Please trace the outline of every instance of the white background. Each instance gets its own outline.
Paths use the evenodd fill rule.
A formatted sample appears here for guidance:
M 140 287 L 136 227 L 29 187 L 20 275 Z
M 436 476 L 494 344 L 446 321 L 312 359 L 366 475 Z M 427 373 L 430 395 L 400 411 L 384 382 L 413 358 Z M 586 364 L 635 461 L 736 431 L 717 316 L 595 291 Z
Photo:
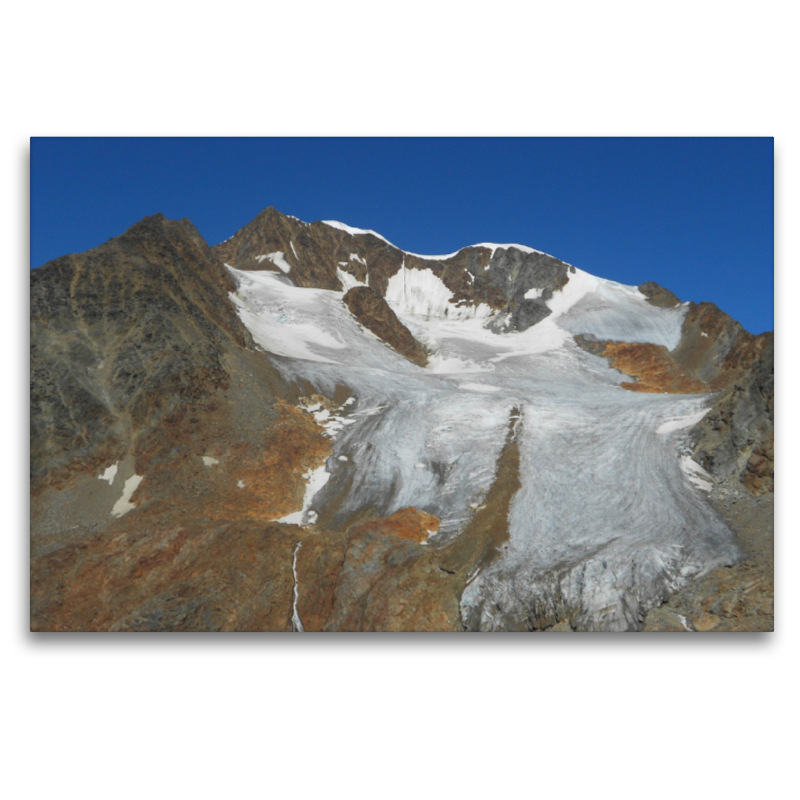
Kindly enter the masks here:
M 797 593 L 792 584 L 798 558 L 796 514 L 794 383 L 798 252 L 797 25 L 784 3 L 439 3 L 177 3 L 144 1 L 119 6 L 96 2 L 15 4 L 3 20 L 2 230 L 9 274 L 2 325 L 10 366 L 4 397 L 3 499 L 9 522 L 3 535 L 2 734 L 0 785 L 8 798 L 477 797 L 530 796 L 783 798 L 797 791 L 791 768 L 797 753 Z M 452 135 L 775 135 L 778 388 L 777 632 L 771 635 L 645 636 L 189 636 L 34 636 L 28 633 L 27 369 L 29 142 L 30 135 Z

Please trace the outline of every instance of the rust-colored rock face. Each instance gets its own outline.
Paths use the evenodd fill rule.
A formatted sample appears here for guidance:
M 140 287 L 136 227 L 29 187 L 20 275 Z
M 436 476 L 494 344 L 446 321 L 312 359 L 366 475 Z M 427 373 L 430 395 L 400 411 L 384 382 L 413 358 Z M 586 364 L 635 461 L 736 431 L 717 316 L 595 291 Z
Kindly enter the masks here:
M 118 521 L 97 538 L 73 542 L 33 559 L 31 581 L 31 629 L 57 631 L 160 631 L 291 630 L 292 552 L 297 530 L 289 526 L 240 523 L 215 523 L 204 520 L 181 522 L 166 516 L 143 512 L 134 519 Z
M 359 286 L 351 289 L 345 294 L 343 300 L 357 320 L 364 326 L 406 358 L 420 366 L 425 366 L 428 361 L 427 352 L 400 321 L 384 299 L 372 289 L 366 286 Z
M 430 535 L 439 531 L 439 518 L 414 507 L 408 507 L 398 511 L 388 517 L 375 520 L 369 520 L 354 527 L 353 531 L 357 533 L 381 533 L 416 542 L 425 542 Z
M 765 345 L 764 336 L 754 336 L 712 303 L 691 303 L 684 319 L 681 341 L 672 353 L 672 357 L 681 367 L 709 385 L 711 391 L 721 391 L 731 386 L 747 372 L 763 350 Z
M 602 352 L 603 356 L 609 359 L 610 365 L 614 368 L 637 379 L 636 382 L 622 382 L 621 387 L 632 391 L 654 393 L 674 393 L 683 394 L 702 393 L 708 391 L 708 387 L 702 382 L 694 378 L 678 366 L 665 347 L 657 345 L 616 342 L 607 342 Z

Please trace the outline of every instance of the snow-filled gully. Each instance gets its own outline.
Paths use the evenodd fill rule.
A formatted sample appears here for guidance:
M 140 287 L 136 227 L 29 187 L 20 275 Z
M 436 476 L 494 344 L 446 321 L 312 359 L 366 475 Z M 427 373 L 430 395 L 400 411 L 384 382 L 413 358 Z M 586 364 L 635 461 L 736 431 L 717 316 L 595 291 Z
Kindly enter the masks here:
M 693 577 L 734 560 L 740 555 L 732 534 L 704 500 L 701 474 L 680 464 L 680 451 L 690 428 L 704 414 L 708 397 L 632 393 L 619 388 L 625 376 L 576 346 L 571 336 L 583 332 L 621 341 L 649 341 L 672 348 L 677 343 L 686 307 L 663 309 L 650 306 L 636 290 L 577 271 L 549 303 L 553 313 L 528 331 L 500 335 L 487 329 L 484 309 L 450 317 L 449 293 L 435 286 L 436 275 L 401 276 L 386 298 L 405 325 L 433 354 L 426 369 L 412 364 L 359 326 L 342 302 L 342 292 L 297 288 L 282 274 L 231 271 L 239 287 L 233 299 L 256 341 L 290 380 L 305 379 L 332 398 L 337 383 L 350 386 L 356 399 L 330 431 L 334 450 L 304 502 L 300 521 L 309 522 L 335 496 L 338 509 L 330 524 L 343 524 L 355 511 L 370 506 L 384 516 L 410 505 L 439 516 L 442 527 L 429 541 L 434 548 L 454 541 L 463 531 L 491 488 L 512 408 L 519 408 L 524 421 L 518 429 L 521 487 L 512 500 L 508 517 L 509 537 L 500 555 L 471 579 L 462 596 L 462 620 L 474 629 L 523 629 L 568 616 L 584 629 L 635 630 L 645 612 Z

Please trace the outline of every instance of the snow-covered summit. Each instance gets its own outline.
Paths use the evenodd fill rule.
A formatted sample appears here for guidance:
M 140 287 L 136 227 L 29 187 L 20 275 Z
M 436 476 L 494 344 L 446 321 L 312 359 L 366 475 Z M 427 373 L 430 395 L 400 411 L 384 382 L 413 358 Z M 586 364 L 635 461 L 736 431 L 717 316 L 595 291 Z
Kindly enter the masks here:
M 416 253 L 399 248 L 383 236 L 374 230 L 357 228 L 335 220 L 323 220 L 321 223 L 353 235 L 372 235 L 407 255 L 424 260 L 437 261 L 449 260 L 464 250 L 480 248 L 490 250 L 493 255 L 496 250 L 504 250 L 515 249 L 521 252 L 531 254 L 535 253 L 546 255 L 543 251 L 537 250 L 528 246 L 514 243 L 502 244 L 484 242 L 466 246 L 447 254 L 430 255 Z

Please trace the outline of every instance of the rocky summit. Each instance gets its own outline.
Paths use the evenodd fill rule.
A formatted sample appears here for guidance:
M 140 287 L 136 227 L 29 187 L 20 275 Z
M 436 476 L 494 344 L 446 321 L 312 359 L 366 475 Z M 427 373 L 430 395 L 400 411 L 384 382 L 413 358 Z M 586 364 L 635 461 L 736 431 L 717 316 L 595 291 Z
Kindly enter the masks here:
M 151 216 L 94 250 L 57 259 L 31 272 L 31 629 L 35 631 L 732 631 L 773 629 L 774 334 L 752 335 L 712 303 L 686 303 L 653 281 L 630 287 L 594 276 L 526 245 L 482 243 L 439 257 L 407 253 L 378 234 L 333 221 L 307 223 L 269 208 L 223 243 L 210 247 L 190 222 Z

